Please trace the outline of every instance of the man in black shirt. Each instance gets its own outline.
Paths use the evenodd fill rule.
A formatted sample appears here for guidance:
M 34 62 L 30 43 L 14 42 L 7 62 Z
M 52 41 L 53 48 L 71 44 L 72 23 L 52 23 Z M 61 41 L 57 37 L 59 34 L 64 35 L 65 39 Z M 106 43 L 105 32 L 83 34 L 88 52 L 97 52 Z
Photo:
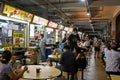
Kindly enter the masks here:
M 60 63 L 62 66 L 62 71 L 64 71 L 70 73 L 71 73 L 71 80 L 74 80 L 74 76 L 76 72 L 77 74 L 77 71 L 75 67 L 75 58 L 76 58 L 75 54 L 70 51 L 70 47 L 69 46 L 65 46 L 63 49 L 63 54 L 62 54 L 60 59 Z
M 76 44 L 78 39 L 79 41 L 80 39 L 78 32 L 76 28 L 75 29 L 74 27 L 73 32 L 68 38 L 69 42 L 70 40 L 70 45 L 72 49 L 73 52 L 74 47 L 78 44 Z

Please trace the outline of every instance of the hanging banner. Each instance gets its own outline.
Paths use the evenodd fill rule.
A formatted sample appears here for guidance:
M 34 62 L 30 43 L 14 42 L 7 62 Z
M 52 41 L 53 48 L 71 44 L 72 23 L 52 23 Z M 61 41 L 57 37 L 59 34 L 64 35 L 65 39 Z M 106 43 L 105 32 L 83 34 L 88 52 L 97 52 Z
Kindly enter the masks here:
M 31 22 L 33 15 L 34 14 L 31 14 L 22 10 L 18 9 L 19 8 L 15 8 L 13 7 L 8 5 L 4 5 L 3 12 L 3 14 L 5 14 L 9 17 L 11 17 L 22 20 L 26 21 Z
M 25 37 L 24 32 L 14 32 L 13 35 L 13 46 L 15 47 L 19 47 L 24 48 L 25 46 Z

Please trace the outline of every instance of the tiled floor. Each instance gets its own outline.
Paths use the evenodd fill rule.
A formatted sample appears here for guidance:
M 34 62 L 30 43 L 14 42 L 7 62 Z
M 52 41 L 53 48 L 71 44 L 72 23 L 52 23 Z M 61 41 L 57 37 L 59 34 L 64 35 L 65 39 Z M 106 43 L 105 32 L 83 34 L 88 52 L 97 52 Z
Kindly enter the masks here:
M 85 68 L 84 76 L 84 80 L 106 80 L 107 76 L 105 72 L 105 68 L 101 62 L 100 63 L 100 59 L 96 58 L 95 59 L 93 53 L 88 60 L 88 65 L 86 69 Z M 78 78 L 80 78 L 77 80 L 81 80 L 81 73 L 79 70 L 78 74 Z

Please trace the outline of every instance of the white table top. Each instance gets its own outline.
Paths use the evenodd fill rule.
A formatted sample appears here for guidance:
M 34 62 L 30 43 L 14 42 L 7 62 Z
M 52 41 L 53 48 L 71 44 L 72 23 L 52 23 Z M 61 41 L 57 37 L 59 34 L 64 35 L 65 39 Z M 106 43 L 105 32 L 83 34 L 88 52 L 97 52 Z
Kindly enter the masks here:
M 32 80 L 41 79 L 48 79 L 56 77 L 61 74 L 61 71 L 59 69 L 52 67 L 48 66 L 34 65 L 28 65 L 28 71 L 27 71 L 23 74 L 23 78 L 26 79 L 34 79 Z M 36 68 L 39 68 L 37 67 L 41 68 L 41 69 L 40 73 L 36 73 Z

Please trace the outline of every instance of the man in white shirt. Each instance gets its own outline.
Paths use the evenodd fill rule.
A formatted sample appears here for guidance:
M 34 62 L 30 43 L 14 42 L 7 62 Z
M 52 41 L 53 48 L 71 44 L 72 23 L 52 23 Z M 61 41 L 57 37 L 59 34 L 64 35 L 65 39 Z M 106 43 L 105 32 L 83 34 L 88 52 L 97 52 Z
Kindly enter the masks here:
M 105 54 L 106 60 L 106 72 L 110 74 L 114 73 L 115 74 L 120 74 L 120 52 L 115 50 L 117 49 L 117 46 L 114 44 L 112 44 L 111 46 L 111 50 L 107 50 Z

